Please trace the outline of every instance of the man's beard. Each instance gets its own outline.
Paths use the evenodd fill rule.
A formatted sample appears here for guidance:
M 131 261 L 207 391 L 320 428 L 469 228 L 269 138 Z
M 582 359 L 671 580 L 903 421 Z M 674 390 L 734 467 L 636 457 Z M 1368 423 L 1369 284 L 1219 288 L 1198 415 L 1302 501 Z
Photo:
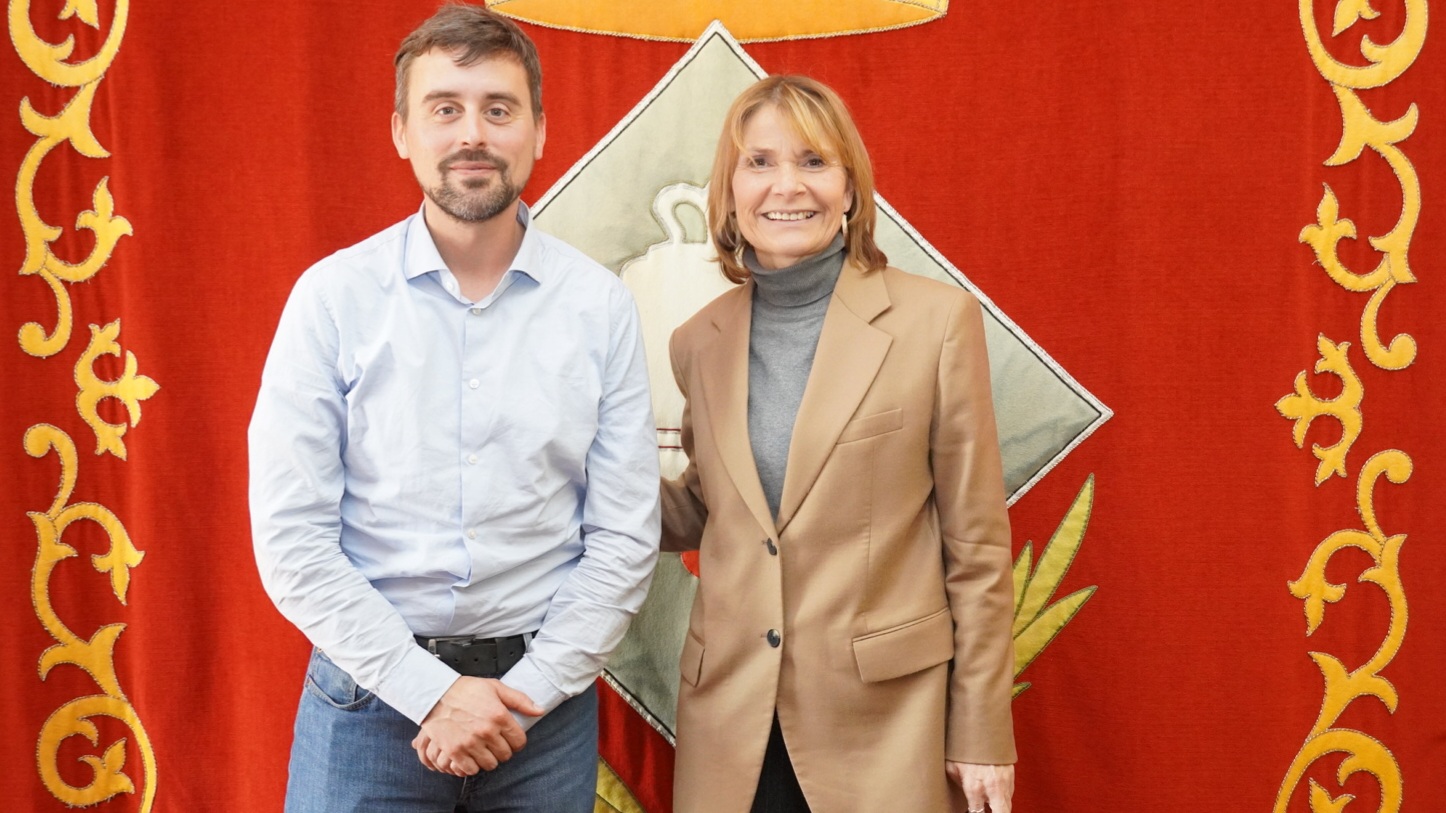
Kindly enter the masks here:
M 512 181 L 509 164 L 485 150 L 471 150 L 454 153 L 439 163 L 440 181 L 436 186 L 424 189 L 425 194 L 444 212 L 461 222 L 480 222 L 488 220 L 503 212 L 520 197 L 522 187 Z M 449 183 L 450 165 L 457 162 L 487 162 L 496 168 L 494 177 L 471 178 L 456 185 Z

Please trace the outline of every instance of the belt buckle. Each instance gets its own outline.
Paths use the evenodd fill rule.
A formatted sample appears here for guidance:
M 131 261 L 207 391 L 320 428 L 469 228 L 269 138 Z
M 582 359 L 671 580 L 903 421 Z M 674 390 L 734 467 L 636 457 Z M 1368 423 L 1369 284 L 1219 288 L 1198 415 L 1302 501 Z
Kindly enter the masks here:
M 426 638 L 427 651 L 435 656 L 440 656 L 438 649 L 438 644 L 450 644 L 460 646 L 468 646 L 477 640 L 475 636 L 439 636 Z
M 526 632 L 513 636 L 505 636 L 496 638 L 484 639 L 469 635 L 427 637 L 423 639 L 427 652 L 440 658 L 439 645 L 451 645 L 460 649 L 465 649 L 479 643 L 493 643 L 498 656 L 502 651 L 504 642 L 510 643 L 512 639 L 520 639 L 524 655 L 530 648 L 530 644 L 537 634 L 533 632 Z

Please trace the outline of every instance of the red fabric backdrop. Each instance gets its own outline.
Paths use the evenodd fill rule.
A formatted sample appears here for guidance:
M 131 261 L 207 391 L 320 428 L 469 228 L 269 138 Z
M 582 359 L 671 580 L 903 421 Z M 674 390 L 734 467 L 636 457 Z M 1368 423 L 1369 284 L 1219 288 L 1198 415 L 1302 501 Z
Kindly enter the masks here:
M 1012 507 L 1016 546 L 1044 544 L 1090 474 L 1095 478 L 1093 516 L 1063 590 L 1097 586 L 1093 598 L 1023 677 L 1033 685 L 1014 702 L 1020 748 L 1017 811 L 1270 810 L 1322 707 L 1323 677 L 1307 653 L 1329 652 L 1354 670 L 1384 641 L 1391 614 L 1383 591 L 1358 579 L 1371 562 L 1360 550 L 1336 556 L 1326 573 L 1349 589 L 1308 639 L 1303 602 L 1288 591 L 1320 543 L 1339 529 L 1362 529 L 1355 479 L 1371 454 L 1398 448 L 1415 463 L 1409 481 L 1375 488 L 1376 514 L 1386 535 L 1406 534 L 1398 562 L 1410 623 L 1383 675 L 1399 697 L 1393 713 L 1372 696 L 1354 700 L 1338 724 L 1378 739 L 1403 777 L 1405 809 L 1446 810 L 1446 561 L 1443 487 L 1446 297 L 1438 283 L 1446 245 L 1446 30 L 1430 29 L 1416 61 L 1388 85 L 1358 95 L 1382 121 L 1420 110 L 1414 134 L 1397 144 L 1419 176 L 1423 202 L 1409 248 L 1417 284 L 1396 287 L 1381 310 L 1381 336 L 1411 333 L 1420 348 L 1412 365 L 1392 372 L 1370 364 L 1361 352 L 1360 324 L 1367 297 L 1334 284 L 1299 240 L 1329 184 L 1361 239 L 1342 243 L 1342 259 L 1362 271 L 1380 259 L 1364 238 L 1389 232 L 1402 210 L 1399 180 L 1376 152 L 1327 168 L 1343 129 L 1339 104 L 1311 59 L 1295 3 L 954 2 L 945 17 L 914 29 L 745 46 L 766 72 L 807 72 L 835 86 L 851 105 L 874 159 L 881 194 L 1115 415 Z M 89 559 L 107 548 L 98 525 L 77 523 L 64 538 L 81 555 L 58 564 L 47 588 L 58 618 L 84 639 L 105 624 L 124 623 L 113 664 L 155 754 L 154 810 L 278 810 L 307 644 L 264 597 L 252 562 L 246 508 L 245 430 L 271 332 L 293 280 L 312 262 L 407 215 L 420 201 L 415 182 L 388 142 L 392 54 L 399 39 L 434 7 L 430 0 L 132 5 L 118 56 L 100 81 L 89 123 L 110 157 L 84 157 L 64 143 L 42 161 L 33 188 L 40 217 L 65 230 L 53 250 L 72 263 L 91 252 L 92 233 L 73 229 L 102 176 L 132 229 L 91 281 L 66 286 L 77 326 L 68 344 L 49 358 L 0 349 L 6 396 L 0 400 L 0 535 L 8 542 L 0 579 L 0 684 L 6 716 L 0 752 L 10 810 L 66 810 L 42 780 L 36 745 L 48 717 L 97 683 L 71 663 L 38 677 L 40 654 L 55 642 L 36 614 L 34 511 L 44 513 L 58 494 L 58 457 L 26 455 L 25 431 L 40 422 L 59 426 L 78 446 L 78 482 L 70 502 L 95 502 L 114 512 L 143 556 L 121 605 Z M 528 26 L 545 62 L 549 141 L 526 198 L 537 199 L 657 83 L 690 46 Z M 1318 419 L 1300 449 L 1275 405 L 1317 361 L 1317 335 L 1342 343 L 1361 382 L 1363 426 L 1340 475 L 1316 485 L 1311 443 L 1334 444 L 1340 425 Z M 95 325 L 121 320 L 119 344 L 160 387 L 124 436 L 127 458 L 100 454 L 76 407 L 76 365 Z M 609 698 L 604 752 L 648 813 L 669 811 L 667 744 Z M 0 56 L 0 178 L 16 178 L 36 139 L 21 126 L 20 99 L 53 116 L 77 91 L 47 84 L 10 50 Z M 79 759 L 126 737 L 124 771 L 138 786 L 99 809 L 141 810 L 148 780 L 134 730 L 101 718 L 98 748 L 75 736 L 60 744 L 59 775 L 77 787 L 92 773 Z M 1361 34 L 1390 43 L 1424 2 L 1375 1 L 1381 15 L 1330 37 L 1334 2 L 1315 9 L 1332 55 L 1358 66 Z M 60 2 L 11 3 L 45 41 L 76 37 L 74 62 L 95 54 L 116 16 L 113 2 L 99 4 L 99 30 L 60 16 Z M 2 284 L 0 326 L 56 325 L 56 298 L 37 276 L 17 273 Z M 0 257 L 18 273 L 26 255 L 20 218 L 0 218 Z M 1367 773 L 1350 777 L 1351 810 L 1395 809 Z M 1309 773 L 1334 797 L 1339 754 L 1314 763 Z M 1342 392 L 1334 375 L 1308 376 L 1321 396 Z M 103 380 L 121 376 L 122 362 L 106 356 L 94 369 Z M 1304 783 L 1289 795 L 1288 810 L 1310 810 Z M 99 416 L 122 424 L 125 408 L 106 400 Z

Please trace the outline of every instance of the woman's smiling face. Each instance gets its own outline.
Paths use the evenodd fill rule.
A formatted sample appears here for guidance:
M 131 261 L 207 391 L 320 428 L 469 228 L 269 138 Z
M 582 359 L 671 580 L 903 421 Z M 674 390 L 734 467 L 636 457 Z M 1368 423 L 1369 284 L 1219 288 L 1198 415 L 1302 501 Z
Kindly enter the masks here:
M 744 123 L 738 164 L 732 178 L 733 201 L 739 229 L 764 269 L 785 268 L 822 251 L 841 232 L 843 216 L 852 205 L 853 193 L 845 170 L 803 141 L 775 105 L 763 105 Z

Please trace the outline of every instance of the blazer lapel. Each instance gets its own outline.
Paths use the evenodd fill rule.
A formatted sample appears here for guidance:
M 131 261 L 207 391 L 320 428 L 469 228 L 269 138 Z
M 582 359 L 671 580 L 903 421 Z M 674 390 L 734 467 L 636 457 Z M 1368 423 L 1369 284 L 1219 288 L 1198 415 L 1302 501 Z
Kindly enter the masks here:
M 866 274 L 853 263 L 845 263 L 825 316 L 814 360 L 793 431 L 778 519 L 777 529 L 782 534 L 814 484 L 837 439 L 875 379 L 893 339 L 869 323 L 891 305 L 881 271 Z M 742 409 L 746 414 L 746 395 Z
M 753 284 L 749 282 L 735 291 L 727 309 L 721 309 L 713 322 L 719 332 L 702 355 L 701 383 L 716 447 L 734 486 L 760 526 L 776 538 L 776 531 L 753 457 L 748 430 L 748 358 Z

